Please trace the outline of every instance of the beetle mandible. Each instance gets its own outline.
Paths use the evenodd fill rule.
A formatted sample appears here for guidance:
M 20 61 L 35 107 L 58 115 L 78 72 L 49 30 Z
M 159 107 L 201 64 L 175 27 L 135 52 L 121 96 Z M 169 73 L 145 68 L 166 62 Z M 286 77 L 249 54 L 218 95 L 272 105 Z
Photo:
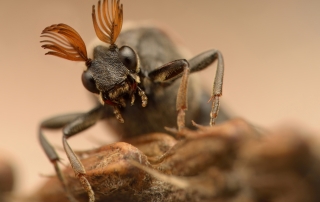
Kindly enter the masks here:
M 92 17 L 94 27 L 97 37 L 104 43 L 93 48 L 93 58 L 89 58 L 85 44 L 80 35 L 71 27 L 65 24 L 55 24 L 44 29 L 41 36 L 48 38 L 40 42 L 45 43 L 42 47 L 51 50 L 45 54 L 61 57 L 68 60 L 85 62 L 86 68 L 82 74 L 82 82 L 85 88 L 98 96 L 100 104 L 88 112 L 57 116 L 46 120 L 41 123 L 39 129 L 39 138 L 41 145 L 49 159 L 53 164 L 57 174 L 65 189 L 70 201 L 76 201 L 69 191 L 63 176 L 58 166 L 59 158 L 55 150 L 42 133 L 42 129 L 63 128 L 63 145 L 70 163 L 77 177 L 88 194 L 91 202 L 95 201 L 93 189 L 86 178 L 86 172 L 79 159 L 68 144 L 67 139 L 94 125 L 98 120 L 105 119 L 109 120 L 116 118 L 118 122 L 113 122 L 113 127 L 121 137 L 131 137 L 152 132 L 160 132 L 164 130 L 164 126 L 172 126 L 177 123 L 179 131 L 186 126 L 191 128 L 191 120 L 203 124 L 207 113 L 211 109 L 204 103 L 210 99 L 212 102 L 209 125 L 214 125 L 219 109 L 219 98 L 222 94 L 222 90 L 224 67 L 222 54 L 217 50 L 209 50 L 198 55 L 189 60 L 185 60 L 183 56 L 171 38 L 165 31 L 153 26 L 140 26 L 125 30 L 121 32 L 123 19 L 123 8 L 119 1 L 113 0 L 99 0 L 97 8 L 92 7 Z M 210 66 L 214 61 L 217 61 L 217 68 L 211 97 L 201 90 L 192 77 L 189 78 L 189 73 L 197 72 Z M 190 104 L 188 113 L 183 112 L 187 109 L 188 99 Z M 142 105 L 134 105 L 136 98 Z M 188 80 L 190 84 L 187 91 Z

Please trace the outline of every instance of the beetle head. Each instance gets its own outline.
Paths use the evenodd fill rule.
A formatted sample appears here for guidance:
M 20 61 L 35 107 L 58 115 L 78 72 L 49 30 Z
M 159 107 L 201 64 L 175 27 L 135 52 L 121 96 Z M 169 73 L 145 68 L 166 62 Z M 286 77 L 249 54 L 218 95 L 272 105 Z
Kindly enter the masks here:
M 127 46 L 124 46 L 119 49 L 116 45 L 112 45 L 108 47 L 102 46 L 98 46 L 94 48 L 93 55 L 94 59 L 87 64 L 87 69 L 83 72 L 82 77 L 82 81 L 87 90 L 91 92 L 99 94 L 100 101 L 104 104 L 108 104 L 115 105 L 125 106 L 126 97 L 130 97 L 134 96 L 138 83 L 140 83 L 140 79 L 138 75 L 140 69 L 139 66 L 139 60 L 137 55 L 134 50 Z
M 44 29 L 41 36 L 53 39 L 41 41 L 46 43 L 41 47 L 52 50 L 45 54 L 56 56 L 75 61 L 85 61 L 87 69 L 82 73 L 82 82 L 86 89 L 99 95 L 99 99 L 103 105 L 107 104 L 125 107 L 125 101 L 129 96 L 132 104 L 134 100 L 134 94 L 138 88 L 137 86 L 140 81 L 138 74 L 140 70 L 139 58 L 134 50 L 126 45 L 119 48 L 114 44 L 121 30 L 123 18 L 123 8 L 119 1 L 113 0 L 103 0 L 102 5 L 100 1 L 98 2 L 97 15 L 94 5 L 92 9 L 92 18 L 95 31 L 98 38 L 109 45 L 109 47 L 103 46 L 98 46 L 94 48 L 93 55 L 93 59 L 88 58 L 85 44 L 80 36 L 74 29 L 67 25 L 63 24 L 59 24 L 53 25 Z

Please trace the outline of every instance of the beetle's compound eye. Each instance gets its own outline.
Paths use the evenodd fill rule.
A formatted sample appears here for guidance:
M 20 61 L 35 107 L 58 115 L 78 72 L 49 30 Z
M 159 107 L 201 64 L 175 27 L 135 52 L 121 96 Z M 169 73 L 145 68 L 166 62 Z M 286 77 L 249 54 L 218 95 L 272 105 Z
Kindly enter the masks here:
M 99 94 L 99 92 L 96 86 L 95 81 L 93 78 L 91 73 L 90 70 L 87 70 L 82 73 L 82 82 L 85 88 L 89 91 L 93 93 L 95 93 Z
M 139 71 L 138 66 L 138 60 L 137 55 L 133 49 L 131 47 L 127 46 L 122 46 L 119 50 L 119 55 L 122 62 L 128 69 L 134 73 L 138 72 Z

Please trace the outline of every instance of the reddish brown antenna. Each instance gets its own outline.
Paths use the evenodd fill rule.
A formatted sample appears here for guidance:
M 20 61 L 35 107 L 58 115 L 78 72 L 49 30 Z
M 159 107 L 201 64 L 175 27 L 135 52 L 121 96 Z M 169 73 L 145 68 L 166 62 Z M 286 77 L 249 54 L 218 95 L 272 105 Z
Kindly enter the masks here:
M 52 55 L 70 60 L 75 61 L 88 61 L 87 53 L 85 44 L 80 35 L 71 27 L 65 24 L 54 24 L 44 29 L 41 34 L 41 37 L 46 37 L 52 40 L 44 40 L 39 42 L 43 43 L 47 43 L 41 46 L 43 47 L 41 48 L 53 50 L 46 53 L 46 55 Z
M 101 4 L 100 0 L 98 2 L 97 14 L 96 16 L 95 10 L 95 6 L 92 7 L 92 17 L 95 31 L 98 38 L 102 41 L 109 44 L 114 44 L 117 38 L 120 33 L 122 27 L 123 17 L 123 7 L 119 0 L 103 0 L 101 8 Z

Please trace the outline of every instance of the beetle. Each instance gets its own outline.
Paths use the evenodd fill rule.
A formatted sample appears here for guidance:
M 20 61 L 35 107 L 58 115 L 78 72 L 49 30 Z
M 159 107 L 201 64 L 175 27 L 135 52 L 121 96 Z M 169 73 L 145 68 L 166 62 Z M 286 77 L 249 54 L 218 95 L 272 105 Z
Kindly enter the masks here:
M 75 174 L 88 194 L 91 202 L 95 201 L 94 192 L 86 177 L 86 172 L 79 159 L 68 143 L 67 139 L 90 127 L 102 119 L 110 120 L 114 119 L 112 127 L 122 137 L 133 137 L 152 132 L 160 132 L 164 130 L 164 126 L 172 126 L 177 124 L 179 130 L 185 127 L 191 127 L 191 120 L 203 124 L 207 113 L 211 109 L 204 103 L 208 100 L 212 102 L 209 125 L 214 125 L 219 111 L 219 98 L 222 94 L 222 89 L 224 69 L 223 56 L 219 50 L 208 50 L 188 60 L 184 59 L 182 54 L 168 34 L 157 27 L 143 26 L 132 28 L 121 32 L 123 20 L 123 7 L 118 0 L 99 0 L 97 8 L 92 6 L 92 16 L 94 29 L 99 40 L 103 43 L 94 47 L 92 58 L 88 56 L 86 46 L 79 33 L 67 24 L 55 24 L 45 28 L 40 36 L 44 38 L 42 48 L 51 50 L 45 55 L 51 55 L 74 61 L 80 61 L 85 62 L 86 68 L 82 74 L 82 83 L 86 89 L 97 96 L 100 102 L 97 106 L 88 112 L 62 115 L 45 120 L 40 124 L 38 135 L 40 143 L 46 155 L 53 165 L 70 201 L 76 201 L 68 189 L 67 185 L 58 165 L 59 157 L 55 150 L 45 137 L 42 131 L 46 129 L 63 128 L 63 136 L 62 140 L 64 149 Z M 189 79 L 189 73 L 197 72 L 208 67 L 217 60 L 217 68 L 211 97 L 201 90 L 191 75 Z M 190 111 L 186 114 L 188 99 Z M 136 99 L 142 105 L 134 105 Z

